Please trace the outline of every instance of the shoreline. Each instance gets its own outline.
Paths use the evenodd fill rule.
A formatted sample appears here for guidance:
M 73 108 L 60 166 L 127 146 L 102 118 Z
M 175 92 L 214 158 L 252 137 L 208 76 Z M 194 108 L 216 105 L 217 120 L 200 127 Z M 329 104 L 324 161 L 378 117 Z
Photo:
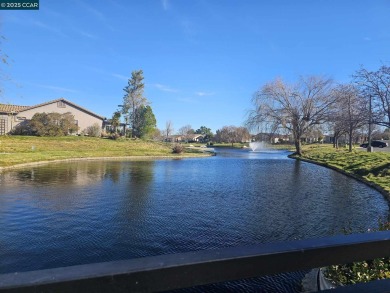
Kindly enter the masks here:
M 309 159 L 301 157 L 296 157 L 296 156 L 292 154 L 287 156 L 289 157 L 289 158 L 306 162 L 314 164 L 331 169 L 335 171 L 359 181 L 374 189 L 380 193 L 382 194 L 389 204 L 389 208 L 390 206 L 390 192 L 389 192 L 379 185 L 362 177 L 345 171 L 336 167 L 323 163 Z
M 98 160 L 107 161 L 111 160 L 116 161 L 124 160 L 122 161 L 135 161 L 139 160 L 141 161 L 170 159 L 174 160 L 178 159 L 197 158 L 201 158 L 210 157 L 213 155 L 207 154 L 198 154 L 195 156 L 191 154 L 186 155 L 160 155 L 150 156 L 146 155 L 138 156 L 122 156 L 106 157 L 108 156 L 100 157 L 85 157 L 61 159 L 40 161 L 32 162 L 17 164 L 9 166 L 0 167 L 0 173 L 11 170 L 16 169 L 32 166 L 38 166 L 53 163 L 73 162 L 80 161 L 100 161 Z

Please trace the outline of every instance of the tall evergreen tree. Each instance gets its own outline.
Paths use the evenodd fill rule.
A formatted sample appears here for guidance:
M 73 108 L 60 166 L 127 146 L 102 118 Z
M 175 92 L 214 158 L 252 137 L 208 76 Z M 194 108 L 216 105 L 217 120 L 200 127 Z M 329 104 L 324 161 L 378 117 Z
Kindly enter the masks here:
M 140 115 L 137 115 L 137 109 L 138 109 L 149 104 L 148 100 L 144 96 L 144 86 L 143 79 L 144 79 L 142 70 L 137 70 L 132 72 L 132 76 L 128 81 L 128 85 L 124 88 L 125 94 L 123 98 L 123 103 L 122 112 L 129 123 L 131 128 L 131 137 L 136 136 L 137 128 L 141 127 L 140 126 L 140 120 L 139 122 Z

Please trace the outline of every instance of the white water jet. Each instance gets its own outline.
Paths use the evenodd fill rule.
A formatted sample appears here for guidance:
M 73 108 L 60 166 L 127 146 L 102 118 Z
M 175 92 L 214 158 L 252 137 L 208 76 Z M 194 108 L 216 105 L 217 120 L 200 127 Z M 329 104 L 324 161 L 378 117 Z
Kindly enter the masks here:
M 256 142 L 251 142 L 250 141 L 249 146 L 253 152 L 258 152 L 270 150 L 271 148 L 269 144 L 265 142 L 261 141 L 254 141 Z

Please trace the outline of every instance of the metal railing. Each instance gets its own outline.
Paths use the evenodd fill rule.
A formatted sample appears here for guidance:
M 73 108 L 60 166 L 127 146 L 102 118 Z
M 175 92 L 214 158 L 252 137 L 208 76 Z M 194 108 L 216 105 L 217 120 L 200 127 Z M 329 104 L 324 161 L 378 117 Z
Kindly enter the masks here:
M 302 270 L 349 262 L 358 261 L 390 256 L 390 231 L 380 232 L 295 241 L 265 244 L 247 247 L 237 247 L 148 257 L 119 261 L 81 265 L 27 272 L 4 274 L 0 276 L 0 292 L 149 292 L 171 290 L 207 284 Z M 359 285 L 342 287 L 331 292 L 390 292 L 390 280 L 382 280 Z

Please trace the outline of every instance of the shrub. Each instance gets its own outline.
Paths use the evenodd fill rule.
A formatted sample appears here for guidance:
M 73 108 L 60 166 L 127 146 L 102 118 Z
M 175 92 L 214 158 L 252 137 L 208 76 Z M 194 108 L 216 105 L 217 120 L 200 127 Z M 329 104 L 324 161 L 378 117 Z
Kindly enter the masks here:
M 180 144 L 175 144 L 172 148 L 172 152 L 178 154 L 182 153 L 184 151 L 184 147 Z
M 100 137 L 101 135 L 102 130 L 100 125 L 97 123 L 96 123 L 92 125 L 87 127 L 84 131 L 86 135 L 93 137 Z
M 69 112 L 63 114 L 52 112 L 54 113 L 36 113 L 29 122 L 30 127 L 33 134 L 40 136 L 61 136 L 68 135 L 79 130 L 73 115 Z
M 339 265 L 333 265 L 326 268 L 325 272 L 325 276 L 332 281 L 337 284 L 342 285 L 355 284 L 361 282 L 367 282 L 375 280 L 385 279 L 390 278 L 390 256 L 385 258 L 380 258 L 368 261 L 354 262 L 354 263 Z M 384 223 L 380 221 L 378 231 L 385 231 L 390 230 L 390 222 L 386 222 Z
M 31 128 L 30 121 L 26 120 L 27 121 L 24 121 L 12 129 L 10 133 L 12 135 L 33 135 L 34 133 L 32 129 Z
M 120 138 L 121 136 L 117 133 L 111 133 L 109 136 L 110 139 L 116 140 Z

